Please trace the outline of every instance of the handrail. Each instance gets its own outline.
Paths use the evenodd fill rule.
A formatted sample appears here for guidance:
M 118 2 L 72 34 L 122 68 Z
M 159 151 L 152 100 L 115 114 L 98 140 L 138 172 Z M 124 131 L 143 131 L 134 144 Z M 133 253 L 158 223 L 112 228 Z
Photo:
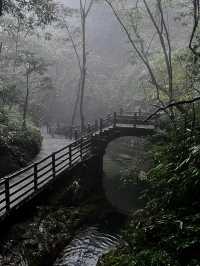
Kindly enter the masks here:
M 76 138 L 72 143 L 58 150 L 37 162 L 30 165 L 20 170 L 5 177 L 0 180 L 0 218 L 8 215 L 11 210 L 29 198 L 33 197 L 40 189 L 49 184 L 49 182 L 53 180 L 61 173 L 65 170 L 77 166 L 75 165 L 91 153 L 92 145 L 93 145 L 92 138 L 97 134 L 101 136 L 105 128 L 113 128 L 117 127 L 117 124 L 123 123 L 125 124 L 134 122 L 140 124 L 142 123 L 147 125 L 150 123 L 143 120 L 149 115 L 139 112 L 130 114 L 130 113 L 120 111 L 120 114 L 114 113 L 113 115 L 109 114 L 103 119 L 96 120 L 94 124 L 88 124 L 87 128 L 82 135 L 78 132 L 76 132 Z

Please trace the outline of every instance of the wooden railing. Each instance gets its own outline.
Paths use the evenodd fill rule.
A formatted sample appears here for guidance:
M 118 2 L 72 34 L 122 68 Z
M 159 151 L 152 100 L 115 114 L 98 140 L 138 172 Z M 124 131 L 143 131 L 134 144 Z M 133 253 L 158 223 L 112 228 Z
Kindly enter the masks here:
M 117 113 L 109 114 L 103 119 L 96 120 L 94 124 L 92 126 L 89 122 L 87 128 L 81 133 L 80 127 L 75 127 L 72 136 L 76 139 L 77 139 L 81 136 L 89 134 L 92 134 L 96 132 L 102 132 L 105 127 L 113 126 L 114 128 L 118 124 L 133 125 L 131 126 L 138 125 L 149 125 L 156 124 L 155 119 L 152 123 L 152 120 L 147 122 L 145 122 L 145 121 L 149 115 L 149 113 L 139 112 L 123 112 L 120 109 L 120 113 Z
M 87 130 L 80 136 L 80 132 L 75 132 L 75 141 L 67 146 L 55 152 L 41 160 L 31 165 L 0 180 L 0 217 L 4 217 L 5 215 L 9 214 L 11 210 L 19 207 L 24 201 L 33 197 L 40 191 L 45 188 L 45 186 L 55 179 L 59 174 L 68 169 L 74 168 L 76 164 L 80 162 L 92 152 L 92 137 L 99 133 L 100 137 L 105 128 L 115 128 L 119 124 L 129 124 L 133 125 L 138 124 L 144 124 L 145 115 L 140 113 L 135 113 L 134 115 L 120 114 L 115 113 L 112 115 L 108 115 L 105 119 L 101 119 L 93 124 L 88 124 Z

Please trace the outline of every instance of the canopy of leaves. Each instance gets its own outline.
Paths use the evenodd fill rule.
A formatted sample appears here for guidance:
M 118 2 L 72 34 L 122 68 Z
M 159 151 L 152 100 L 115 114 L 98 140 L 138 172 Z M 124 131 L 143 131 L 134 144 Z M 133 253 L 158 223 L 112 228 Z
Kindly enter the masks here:
M 44 25 L 50 23 L 51 21 L 56 19 L 56 5 L 54 1 L 55 0 L 32 0 L 28 1 L 20 0 L 7 0 L 3 1 L 3 14 L 8 13 L 12 15 L 13 16 L 23 19 L 28 15 L 26 14 L 33 15 L 33 13 L 37 21 L 37 25 Z M 31 24 L 31 19 L 30 22 Z

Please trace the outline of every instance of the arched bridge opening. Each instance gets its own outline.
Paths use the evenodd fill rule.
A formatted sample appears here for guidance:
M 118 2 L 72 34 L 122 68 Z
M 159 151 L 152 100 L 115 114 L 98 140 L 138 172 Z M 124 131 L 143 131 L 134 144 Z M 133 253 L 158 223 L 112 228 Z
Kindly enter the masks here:
M 109 202 L 122 213 L 128 213 L 131 209 L 136 208 L 143 208 L 143 201 L 140 200 L 140 194 L 144 187 L 140 181 L 140 177 L 145 176 L 147 172 L 150 168 L 151 161 L 146 150 L 148 142 L 148 136 L 154 132 L 150 131 L 144 131 L 127 130 L 120 132 L 121 134 L 116 135 L 107 139 L 105 142 L 103 158 L 103 169 L 102 173 L 101 184 L 104 194 Z

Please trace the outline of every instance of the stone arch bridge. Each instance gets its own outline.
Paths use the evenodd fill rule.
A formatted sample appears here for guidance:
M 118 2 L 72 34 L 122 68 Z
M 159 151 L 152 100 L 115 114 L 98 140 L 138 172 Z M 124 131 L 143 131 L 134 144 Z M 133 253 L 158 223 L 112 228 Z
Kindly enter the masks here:
M 103 168 L 103 157 L 108 143 L 117 138 L 125 136 L 145 136 L 154 134 L 157 122 L 152 120 L 147 122 L 146 121 L 148 114 L 139 112 L 137 113 L 124 113 L 109 115 L 104 119 L 97 120 L 93 125 L 89 125 L 85 133 L 78 136 L 78 132 L 75 133 L 76 137 L 72 142 L 72 143 L 53 153 L 43 159 L 0 180 L 0 221 L 5 221 L 14 215 L 26 206 L 30 206 L 31 202 L 45 194 L 45 191 L 49 189 L 53 193 L 55 189 L 55 184 L 60 180 L 67 179 L 74 175 L 78 175 L 88 188 L 92 186 L 99 186 L 101 183 L 101 179 Z

